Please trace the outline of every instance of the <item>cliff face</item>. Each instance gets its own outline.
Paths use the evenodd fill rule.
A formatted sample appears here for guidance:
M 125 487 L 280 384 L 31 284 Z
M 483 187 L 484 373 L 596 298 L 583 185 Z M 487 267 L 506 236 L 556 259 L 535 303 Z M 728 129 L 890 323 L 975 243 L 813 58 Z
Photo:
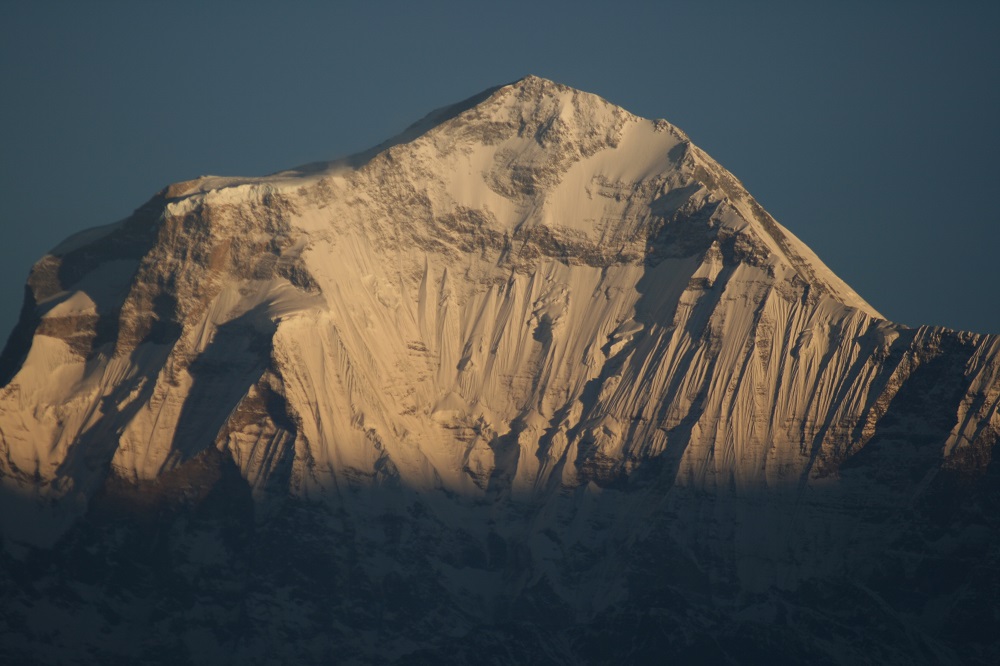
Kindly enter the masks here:
M 3 492 L 5 643 L 54 658 L 88 644 L 103 656 L 166 654 L 206 663 L 223 654 L 270 655 L 276 660 L 426 659 L 459 654 L 486 660 L 636 660 L 658 654 L 743 660 L 749 655 L 824 661 L 988 661 L 997 655 L 997 465 L 991 458 L 1000 430 L 1000 338 L 926 327 L 914 330 L 886 321 L 756 203 L 738 181 L 665 121 L 643 120 L 592 95 L 530 76 L 433 115 L 365 155 L 254 179 L 206 178 L 170 186 L 124 222 L 74 236 L 35 265 L 21 322 L 0 361 L 0 482 Z M 59 625 L 60 614 L 87 618 L 113 639 L 98 644 Z

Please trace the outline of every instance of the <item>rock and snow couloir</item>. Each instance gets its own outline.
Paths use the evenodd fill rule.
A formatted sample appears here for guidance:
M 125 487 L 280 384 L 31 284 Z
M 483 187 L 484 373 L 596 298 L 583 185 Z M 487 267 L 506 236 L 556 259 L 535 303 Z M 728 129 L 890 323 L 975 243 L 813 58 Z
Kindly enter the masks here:
M 313 615 L 288 607 L 269 617 L 263 597 L 243 596 L 240 620 L 206 609 L 210 627 L 251 626 L 241 638 L 178 638 L 196 658 L 231 640 L 248 654 L 273 636 L 310 622 L 351 659 L 401 658 L 458 641 L 550 641 L 557 660 L 592 654 L 596 617 L 614 642 L 629 632 L 635 613 L 675 627 L 664 642 L 696 650 L 707 630 L 721 655 L 770 642 L 749 629 L 789 614 L 839 620 L 819 648 L 824 655 L 872 649 L 872 635 L 841 617 L 858 604 L 873 622 L 923 622 L 931 628 L 885 639 L 884 660 L 950 660 L 994 654 L 988 618 L 966 652 L 950 627 L 973 608 L 990 608 L 980 568 L 965 569 L 951 587 L 901 599 L 888 579 L 919 587 L 935 562 L 968 568 L 968 541 L 984 567 L 997 555 L 996 519 L 983 514 L 999 488 L 992 453 L 1000 431 L 1000 338 L 928 327 L 913 330 L 887 321 L 755 202 L 740 183 L 668 122 L 641 119 L 595 96 L 532 76 L 437 112 L 369 153 L 258 178 L 207 177 L 172 185 L 120 223 L 81 233 L 55 248 L 31 270 L 21 320 L 0 360 L 0 474 L 3 540 L 12 553 L 126 548 L 89 543 L 125 505 L 189 517 L 214 496 L 234 497 L 248 534 L 280 534 L 287 544 L 212 546 L 256 553 L 244 566 L 272 590 L 302 587 L 314 574 L 278 577 L 261 549 L 309 549 L 332 571 Z M 331 648 L 312 640 L 287 652 L 308 660 Z M 790 657 L 821 634 L 797 626 Z M 208 566 L 180 544 L 189 542 L 170 532 L 186 566 Z M 378 646 L 351 618 L 369 628 L 378 607 Z M 77 609 L 111 594 L 97 583 Z M 123 654 L 145 654 L 120 629 Z M 944 528 L 929 516 L 944 505 L 950 513 Z M 421 619 L 394 617 L 392 608 L 411 608 Z M 84 639 L 62 636 L 51 651 Z M 734 644 L 704 628 L 722 626 Z

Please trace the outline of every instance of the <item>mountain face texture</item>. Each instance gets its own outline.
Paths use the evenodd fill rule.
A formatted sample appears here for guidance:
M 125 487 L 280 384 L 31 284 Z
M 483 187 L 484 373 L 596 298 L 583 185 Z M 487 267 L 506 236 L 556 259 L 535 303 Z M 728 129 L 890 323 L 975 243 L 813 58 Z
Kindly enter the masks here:
M 1000 433 L 1000 338 L 931 327 L 912 329 L 887 321 L 756 203 L 738 181 L 667 122 L 645 120 L 590 94 L 529 76 L 432 114 L 393 140 L 362 155 L 258 178 L 206 177 L 169 186 L 122 222 L 80 233 L 55 248 L 30 271 L 22 316 L 0 360 L 0 643 L 10 663 L 467 663 L 528 664 L 631 663 L 996 664 L 1000 656 L 1000 465 L 993 455 Z

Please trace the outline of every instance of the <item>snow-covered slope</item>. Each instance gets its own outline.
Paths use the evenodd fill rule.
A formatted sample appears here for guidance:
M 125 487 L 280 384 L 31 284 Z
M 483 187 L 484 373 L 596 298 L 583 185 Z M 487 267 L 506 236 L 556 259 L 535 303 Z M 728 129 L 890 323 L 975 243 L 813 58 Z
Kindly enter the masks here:
M 308 625 L 324 635 L 283 651 L 283 658 L 321 659 L 331 647 L 357 660 L 433 654 L 487 626 L 475 641 L 543 645 L 553 658 L 572 662 L 597 649 L 584 638 L 599 621 L 619 641 L 637 612 L 664 644 L 733 656 L 745 645 L 768 645 L 754 629 L 788 613 L 804 615 L 790 644 L 770 651 L 788 658 L 822 634 L 814 627 L 861 603 L 865 622 L 923 623 L 934 629 L 886 639 L 882 660 L 966 658 L 949 624 L 983 600 L 982 579 L 965 579 L 914 602 L 873 586 L 890 575 L 920 577 L 928 562 L 960 562 L 970 539 L 988 561 L 998 552 L 991 521 L 967 503 L 996 497 L 992 452 L 1000 430 L 1000 338 L 889 323 L 761 208 L 734 178 L 667 122 L 640 119 L 600 98 L 532 76 L 430 115 L 395 139 L 362 155 L 257 178 L 204 178 L 170 186 L 123 222 L 77 235 L 53 250 L 32 271 L 21 321 L 0 361 L 0 476 L 6 509 L 0 516 L 9 557 L 97 548 L 110 561 L 131 550 L 107 544 L 108 515 L 174 515 L 173 548 L 197 571 L 239 560 L 269 591 L 241 592 L 239 620 L 204 601 L 209 626 L 243 626 L 239 641 L 218 633 L 179 639 L 195 660 L 212 661 L 213 649 L 237 648 L 251 654 Z M 219 524 L 193 534 L 176 527 L 219 495 L 235 499 L 248 544 L 221 543 Z M 845 630 L 840 619 L 819 650 L 848 660 L 877 640 L 864 623 Z M 933 523 L 922 507 L 942 492 L 957 506 L 956 533 L 927 539 Z M 273 565 L 293 552 L 311 552 L 317 562 L 276 578 Z M 89 582 L 75 609 L 108 603 L 108 588 Z M 114 654 L 144 654 L 123 621 Z M 286 600 L 288 588 L 328 593 L 298 606 Z M 88 641 L 69 632 L 47 647 L 53 653 Z M 996 646 L 980 636 L 968 655 L 995 654 Z M 712 633 L 721 625 L 738 634 L 731 646 Z

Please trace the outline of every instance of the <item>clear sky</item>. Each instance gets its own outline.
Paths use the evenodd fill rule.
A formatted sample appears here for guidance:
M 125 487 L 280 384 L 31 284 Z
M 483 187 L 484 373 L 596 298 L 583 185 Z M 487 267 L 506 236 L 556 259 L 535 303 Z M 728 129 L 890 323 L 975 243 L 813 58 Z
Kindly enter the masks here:
M 1000 333 L 1000 214 L 994 202 L 1000 186 L 1000 2 L 671 3 L 667 2 L 267 2 L 0 2 L 0 338 L 14 326 L 29 265 L 57 242 L 74 231 L 123 218 L 165 185 L 202 174 L 259 175 L 368 148 L 432 110 L 531 72 L 602 96 L 641 116 L 667 118 L 745 183 L 753 195 L 876 308 L 894 321 Z

